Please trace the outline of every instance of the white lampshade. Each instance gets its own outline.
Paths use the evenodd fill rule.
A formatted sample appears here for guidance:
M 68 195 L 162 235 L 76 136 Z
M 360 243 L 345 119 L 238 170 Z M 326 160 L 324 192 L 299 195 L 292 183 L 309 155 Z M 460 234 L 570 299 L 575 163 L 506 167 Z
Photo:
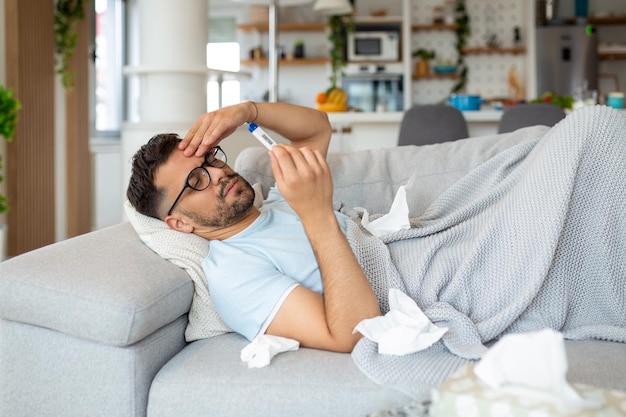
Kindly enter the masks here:
M 322 13 L 326 15 L 343 15 L 352 13 L 353 9 L 352 6 L 348 0 L 317 0 L 313 7 L 315 11 Z

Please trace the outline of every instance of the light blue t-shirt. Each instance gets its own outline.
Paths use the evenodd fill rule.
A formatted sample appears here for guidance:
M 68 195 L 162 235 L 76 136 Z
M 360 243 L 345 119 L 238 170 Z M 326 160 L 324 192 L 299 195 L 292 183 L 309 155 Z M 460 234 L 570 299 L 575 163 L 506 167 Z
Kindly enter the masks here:
M 322 295 L 323 289 L 320 272 L 314 253 L 300 220 L 276 188 L 272 188 L 260 211 L 260 215 L 247 229 L 228 239 L 221 241 L 211 241 L 209 253 L 202 264 L 213 302 L 218 313 L 229 327 L 252 341 L 269 323 L 289 292 L 299 284 Z M 347 217 L 336 211 L 339 223 L 345 234 Z

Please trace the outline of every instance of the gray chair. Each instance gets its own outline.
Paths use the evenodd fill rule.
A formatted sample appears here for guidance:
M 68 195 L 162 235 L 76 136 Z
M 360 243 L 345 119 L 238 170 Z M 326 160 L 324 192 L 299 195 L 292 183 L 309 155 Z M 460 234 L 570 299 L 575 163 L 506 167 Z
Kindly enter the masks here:
M 504 133 L 511 132 L 524 127 L 538 125 L 553 126 L 567 115 L 562 108 L 552 104 L 546 103 L 530 103 L 528 104 L 520 104 L 507 108 L 503 113 L 498 126 L 498 133 Z
M 399 146 L 410 145 L 421 145 L 432 144 L 461 139 L 469 137 L 468 126 L 462 112 L 455 107 L 441 104 L 427 104 L 425 105 L 415 105 L 405 112 L 401 123 L 398 144 Z

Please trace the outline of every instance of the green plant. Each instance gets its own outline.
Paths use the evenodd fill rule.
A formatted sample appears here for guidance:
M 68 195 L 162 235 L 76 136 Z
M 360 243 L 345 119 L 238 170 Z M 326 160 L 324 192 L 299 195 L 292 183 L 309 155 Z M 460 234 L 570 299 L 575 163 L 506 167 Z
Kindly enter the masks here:
M 61 77 L 62 84 L 67 88 L 73 87 L 75 74 L 69 68 L 69 62 L 74 52 L 77 42 L 77 38 L 76 27 L 77 23 L 85 17 L 84 8 L 84 4 L 90 0 L 56 0 L 54 18 L 55 44 L 55 49 L 57 60 L 57 72 Z
M 412 52 L 412 56 L 414 57 L 418 57 L 426 61 L 433 60 L 436 56 L 436 51 L 434 50 L 429 50 L 422 48 L 421 48 Z
M 345 58 L 346 36 L 349 32 L 354 31 L 354 21 L 352 16 L 345 17 L 336 15 L 328 17 L 328 39 L 331 45 L 330 52 L 330 65 L 331 71 L 329 79 L 330 81 L 330 90 L 337 87 L 342 68 L 346 65 Z
M 463 90 L 467 81 L 468 69 L 465 63 L 463 50 L 467 45 L 468 39 L 471 33 L 469 16 L 465 6 L 465 0 L 455 0 L 455 7 L 456 37 L 457 39 L 455 45 L 457 52 L 457 58 L 456 65 L 459 70 L 459 81 L 452 87 L 451 94 L 459 92 Z
M 16 132 L 18 117 L 17 113 L 21 106 L 19 101 L 12 96 L 13 92 L 12 89 L 8 89 L 1 85 L 0 86 L 0 134 L 7 142 L 11 142 Z M 0 194 L 0 214 L 8 211 L 7 199 L 4 195 Z M 5 180 L 0 174 L 0 184 Z M 2 160 L 0 157 L 0 170 L 2 167 Z
M 328 25 L 329 29 L 328 38 L 331 44 L 330 54 L 331 66 L 331 74 L 329 78 L 331 86 L 327 91 L 329 91 L 336 87 L 340 77 L 342 69 L 345 65 L 345 43 L 347 34 L 354 31 L 354 19 L 352 14 L 345 16 L 333 15 L 328 18 Z

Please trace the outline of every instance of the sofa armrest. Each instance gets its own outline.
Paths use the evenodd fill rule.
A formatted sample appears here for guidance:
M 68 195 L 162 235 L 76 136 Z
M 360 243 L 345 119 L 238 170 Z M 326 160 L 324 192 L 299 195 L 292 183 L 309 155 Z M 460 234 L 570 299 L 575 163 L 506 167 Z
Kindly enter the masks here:
M 137 342 L 187 313 L 190 307 L 193 294 L 193 283 L 183 270 L 163 259 L 149 249 L 139 238 L 129 223 L 122 223 L 117 225 L 60 242 L 32 251 L 0 263 L 0 318 L 52 329 L 77 337 L 113 346 L 126 346 Z

